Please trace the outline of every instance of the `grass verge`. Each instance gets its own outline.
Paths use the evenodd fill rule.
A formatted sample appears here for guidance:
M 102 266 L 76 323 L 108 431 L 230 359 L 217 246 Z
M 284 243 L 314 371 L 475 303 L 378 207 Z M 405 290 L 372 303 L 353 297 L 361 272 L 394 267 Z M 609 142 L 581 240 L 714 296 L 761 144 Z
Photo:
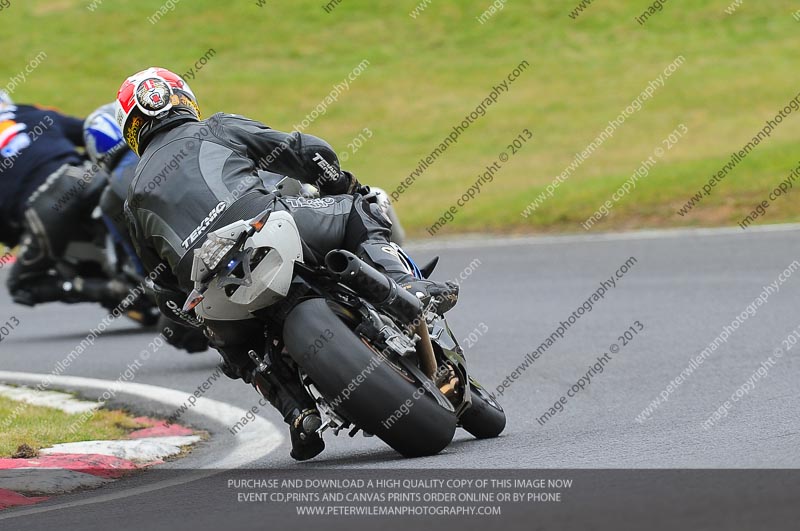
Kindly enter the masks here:
M 676 212 L 799 91 L 791 73 L 796 72 L 798 23 L 795 1 L 746 2 L 732 14 L 725 12 L 730 0 L 701 0 L 667 3 L 643 24 L 636 22 L 650 2 L 601 2 L 575 17 L 569 16 L 577 2 L 508 2 L 489 18 L 480 18 L 493 3 L 489 0 L 434 1 L 423 11 L 412 14 L 413 4 L 383 0 L 345 0 L 329 11 L 318 1 L 221 3 L 213 0 L 165 3 L 161 0 L 110 2 L 82 0 L 32 0 L 17 3 L 2 12 L 7 42 L 0 60 L 0 71 L 8 73 L 14 99 L 56 106 L 80 116 L 111 100 L 124 77 L 155 63 L 186 75 L 206 116 L 221 111 L 244 114 L 286 131 L 315 112 L 305 131 L 329 140 L 360 180 L 393 191 L 445 137 L 524 59 L 530 66 L 434 164 L 424 171 L 396 205 L 411 236 L 420 236 L 475 183 L 482 171 L 527 127 L 535 135 L 439 234 L 469 231 L 526 232 L 585 232 L 581 226 L 658 147 L 666 149 L 650 172 L 591 231 L 668 226 L 735 225 L 798 165 L 797 140 L 800 135 L 800 111 L 791 115 L 688 215 Z M 530 216 L 520 214 L 678 55 L 686 62 Z M 793 198 L 782 197 L 756 223 L 800 220 Z M 329 105 L 319 107 L 335 87 L 365 59 L 370 65 Z M 43 51 L 47 55 L 18 85 L 12 79 Z M 689 131 L 668 149 L 662 142 L 681 125 Z
M 14 418 L 12 422 L 0 432 L 0 457 L 11 457 L 21 445 L 27 445 L 35 450 L 48 447 L 58 443 L 77 442 L 82 441 L 123 439 L 130 431 L 142 427 L 123 411 L 116 410 L 112 411 L 100 409 L 86 421 L 83 414 L 70 414 L 51 408 L 30 405 L 0 396 L 0 419 Z

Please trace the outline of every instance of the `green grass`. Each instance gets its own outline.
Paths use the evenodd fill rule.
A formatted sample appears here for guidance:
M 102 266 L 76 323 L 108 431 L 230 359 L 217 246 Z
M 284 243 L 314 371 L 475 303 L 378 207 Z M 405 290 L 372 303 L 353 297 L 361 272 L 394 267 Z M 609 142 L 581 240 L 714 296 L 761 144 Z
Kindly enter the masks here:
M 19 446 L 25 444 L 36 450 L 60 443 L 94 440 L 109 440 L 125 438 L 131 430 L 141 427 L 122 411 L 97 410 L 86 422 L 81 422 L 87 418 L 80 414 L 71 415 L 56 409 L 25 404 L 0 396 L 0 419 L 14 418 L 13 422 L 0 432 L 0 457 L 8 457 L 15 453 Z M 20 411 L 20 403 L 25 408 Z
M 371 66 L 307 131 L 327 139 L 340 151 L 366 126 L 375 134 L 346 164 L 364 181 L 392 190 L 481 99 L 515 66 L 526 59 L 531 66 L 500 101 L 423 175 L 397 205 L 404 223 L 418 236 L 476 180 L 478 173 L 525 127 L 532 129 L 536 139 L 505 165 L 501 174 L 442 231 L 582 231 L 579 224 L 595 211 L 680 122 L 690 132 L 594 230 L 664 226 L 734 224 L 796 165 L 800 118 L 792 115 L 687 217 L 674 212 L 800 89 L 792 80 L 797 69 L 797 22 L 792 17 L 795 1 L 745 2 L 732 17 L 723 12 L 731 0 L 698 0 L 687 3 L 669 2 L 642 27 L 633 20 L 651 1 L 596 1 L 574 21 L 567 15 L 577 2 L 531 2 L 512 0 L 482 26 L 475 19 L 492 3 L 488 0 L 433 1 L 415 20 L 408 15 L 417 3 L 382 0 L 344 0 L 329 14 L 322 9 L 323 1 L 267 1 L 267 7 L 257 8 L 255 0 L 227 3 L 205 0 L 182 1 L 155 26 L 146 21 L 164 1 L 102 2 L 93 13 L 86 8 L 91 0 L 30 0 L 0 12 L 6 31 L 0 70 L 12 74 L 43 49 L 47 59 L 14 94 L 17 99 L 34 101 L 82 115 L 111 98 L 126 75 L 155 63 L 183 73 L 211 47 L 217 53 L 191 83 L 207 115 L 220 110 L 248 115 L 283 130 L 299 122 L 364 58 Z M 520 211 L 677 55 L 684 55 L 687 63 L 531 217 L 523 218 Z M 765 222 L 798 220 L 791 196 L 772 204 Z

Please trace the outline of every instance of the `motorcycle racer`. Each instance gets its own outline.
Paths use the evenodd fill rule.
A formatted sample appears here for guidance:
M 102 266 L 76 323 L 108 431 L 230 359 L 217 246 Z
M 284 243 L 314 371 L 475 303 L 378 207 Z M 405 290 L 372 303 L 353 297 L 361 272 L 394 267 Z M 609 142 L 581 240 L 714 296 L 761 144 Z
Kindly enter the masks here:
M 190 277 L 193 251 L 201 245 L 209 232 L 237 220 L 251 218 L 267 210 L 288 212 L 293 216 L 303 241 L 306 260 L 320 263 L 327 252 L 338 247 L 351 250 L 422 299 L 447 295 L 443 312 L 455 305 L 458 286 L 414 279 L 389 243 L 391 223 L 376 205 L 365 199 L 366 188 L 361 186 L 352 174 L 340 169 L 337 155 L 328 143 L 314 136 L 297 132 L 290 134 L 276 131 L 261 123 L 236 115 L 220 113 L 202 121 L 196 99 L 188 85 L 178 76 L 166 69 L 153 67 L 129 77 L 118 91 L 115 116 L 129 147 L 141 157 L 125 206 L 135 247 L 147 270 L 152 270 L 165 261 L 169 270 L 157 279 L 160 306 L 175 319 L 197 325 L 196 320 L 182 312 L 183 303 L 192 288 Z M 205 321 L 201 323 L 215 348 L 223 355 L 229 376 L 253 382 L 289 424 L 293 459 L 304 460 L 316 456 L 325 448 L 321 437 L 315 432 L 322 422 L 314 403 L 286 367 L 277 367 L 263 379 L 253 380 L 253 364 L 247 352 L 264 347 L 250 343 L 252 337 L 263 337 L 263 324 L 255 319 L 247 321 Z M 282 197 L 265 189 L 260 179 L 252 178 L 260 171 L 270 171 L 316 185 L 324 195 L 320 198 Z M 163 175 L 158 186 L 152 184 L 158 175 Z M 234 200 L 233 189 L 242 191 Z
M 14 301 L 28 306 L 51 301 L 75 302 L 80 295 L 65 289 L 65 281 L 52 268 L 57 258 L 63 254 L 80 220 L 89 214 L 104 177 L 94 170 L 77 149 L 83 147 L 82 120 L 32 105 L 15 104 L 7 93 L 0 89 L 0 179 L 4 183 L 0 193 L 0 241 L 11 247 L 21 243 L 16 263 L 12 267 L 6 284 Z

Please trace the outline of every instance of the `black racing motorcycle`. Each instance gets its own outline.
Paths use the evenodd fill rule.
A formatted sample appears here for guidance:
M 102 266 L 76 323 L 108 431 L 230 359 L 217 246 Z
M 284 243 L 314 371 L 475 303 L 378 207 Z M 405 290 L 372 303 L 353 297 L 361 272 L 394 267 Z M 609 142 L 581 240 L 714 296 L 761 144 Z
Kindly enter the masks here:
M 305 252 L 293 219 L 287 212 L 271 212 L 215 230 L 194 254 L 192 276 L 195 288 L 182 308 L 203 318 L 221 320 L 260 319 L 264 324 L 264 334 L 252 338 L 255 346 L 250 352 L 257 374 L 270 372 L 278 363 L 289 366 L 317 404 L 324 421 L 319 431 L 374 434 L 405 457 L 437 454 L 451 442 L 459 425 L 478 439 L 496 437 L 505 429 L 506 419 L 501 405 L 470 375 L 464 355 L 444 317 L 435 311 L 439 301 L 434 298 L 427 307 L 379 271 L 346 250 L 332 250 L 321 264 Z M 420 270 L 402 249 L 392 243 L 392 247 L 418 278 L 428 278 L 436 262 Z

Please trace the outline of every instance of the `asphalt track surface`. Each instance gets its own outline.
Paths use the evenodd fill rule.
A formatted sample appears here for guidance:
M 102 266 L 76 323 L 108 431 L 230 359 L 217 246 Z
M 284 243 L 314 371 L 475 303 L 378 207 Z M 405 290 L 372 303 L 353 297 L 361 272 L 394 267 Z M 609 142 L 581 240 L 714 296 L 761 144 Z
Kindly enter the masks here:
M 500 400 L 508 416 L 508 428 L 499 440 L 477 441 L 462 431 L 445 453 L 432 457 L 405 461 L 375 438 L 326 437 L 327 450 L 315 460 L 298 465 L 288 457 L 288 441 L 251 466 L 275 478 L 296 471 L 381 474 L 380 469 L 797 469 L 800 465 L 799 345 L 775 359 L 774 352 L 799 325 L 800 269 L 787 278 L 752 317 L 748 315 L 730 335 L 642 424 L 634 419 L 728 326 L 800 255 L 800 226 L 777 226 L 754 230 L 648 232 L 604 236 L 438 241 L 409 247 L 420 263 L 437 254 L 443 256 L 435 278 L 462 279 L 462 296 L 448 319 L 461 340 L 475 330 L 484 331 L 477 341 L 463 341 L 473 375 L 493 389 L 632 256 L 637 260 L 630 270 L 507 388 Z M 292 522 L 290 513 L 272 514 L 261 505 L 234 504 L 219 477 L 106 502 L 29 514 L 0 521 L 0 529 L 109 529 L 112 521 L 115 529 L 260 529 Z M 51 304 L 31 309 L 12 305 L 4 289 L 0 299 L 0 322 L 14 315 L 21 325 L 0 344 L 0 370 L 49 373 L 106 314 L 100 307 Z M 121 318 L 67 369 L 63 374 L 115 380 L 155 335 Z M 192 393 L 216 369 L 217 354 L 186 355 L 165 346 L 137 371 L 134 381 Z M 257 404 L 258 396 L 244 384 L 220 378 L 203 396 L 248 409 Z M 537 421 L 614 343 L 621 347 L 584 389 L 568 399 L 563 409 L 543 424 Z M 772 356 L 776 363 L 708 430 L 701 425 Z M 781 522 L 797 504 L 799 493 L 776 489 L 769 512 Z M 583 507 L 609 508 L 596 475 L 584 480 L 599 487 L 583 506 L 571 506 L 572 516 Z M 305 520 L 304 528 L 352 528 L 349 519 Z M 104 493 L 150 481 L 146 474 L 103 488 Z M 91 499 L 97 491 L 66 496 L 36 507 Z M 638 321 L 642 328 L 625 347 L 618 338 Z M 196 453 L 212 452 L 214 433 L 224 431 L 224 426 L 208 426 L 213 440 Z M 632 479 L 630 495 L 657 488 L 652 483 L 638 485 Z M 279 416 L 262 407 L 258 413 L 283 429 Z M 487 520 L 468 520 L 461 527 L 485 528 Z M 740 500 L 715 499 L 722 506 L 739 507 Z M 388 529 L 405 527 L 399 519 L 380 524 Z M 569 526 L 565 514 L 553 514 L 553 521 Z M 539 527 L 529 520 L 524 528 Z

